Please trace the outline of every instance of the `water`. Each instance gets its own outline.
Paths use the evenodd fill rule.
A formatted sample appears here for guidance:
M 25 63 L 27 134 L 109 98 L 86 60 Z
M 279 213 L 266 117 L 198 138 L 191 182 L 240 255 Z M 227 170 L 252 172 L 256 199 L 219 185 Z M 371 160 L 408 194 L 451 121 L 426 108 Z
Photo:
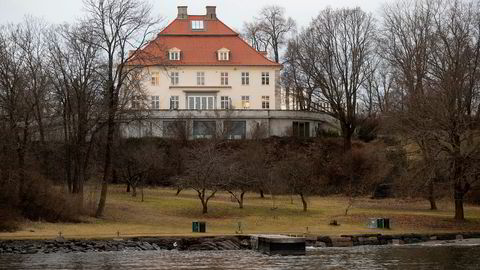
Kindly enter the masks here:
M 85 253 L 54 254 L 16 255 L 0 254 L 0 269 L 95 269 L 209 269 L 215 270 L 234 269 L 286 269 L 290 270 L 301 269 L 436 269 L 480 269 L 480 246 L 432 246 L 419 245 L 415 246 L 365 246 L 350 248 L 335 248 L 309 249 L 306 256 L 287 256 L 283 257 L 263 255 L 252 251 L 215 251 L 187 252 L 169 251 L 135 252 Z

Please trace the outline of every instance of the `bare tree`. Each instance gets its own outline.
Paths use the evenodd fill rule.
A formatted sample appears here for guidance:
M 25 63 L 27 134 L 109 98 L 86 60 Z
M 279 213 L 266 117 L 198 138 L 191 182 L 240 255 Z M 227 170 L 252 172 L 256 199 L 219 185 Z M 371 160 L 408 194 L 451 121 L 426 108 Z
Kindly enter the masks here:
M 0 28 L 0 105 L 8 131 L 12 139 L 9 145 L 15 146 L 16 158 L 16 168 L 19 182 L 19 197 L 22 197 L 25 185 L 25 166 L 27 150 L 32 137 L 33 129 L 32 125 L 34 120 L 35 106 L 35 102 L 33 98 L 32 88 L 27 87 L 30 81 L 26 74 L 28 53 L 25 49 L 30 40 L 25 40 L 25 34 L 29 29 L 28 25 L 17 24 L 19 25 L 10 25 Z
M 288 110 L 290 108 L 291 100 L 290 94 L 293 98 L 293 108 L 297 110 L 313 110 L 316 104 L 315 96 L 314 94 L 318 87 L 315 81 L 312 70 L 303 69 L 307 66 L 302 66 L 299 57 L 298 52 L 300 44 L 297 37 L 293 37 L 288 43 L 287 50 L 284 57 L 285 58 L 284 67 L 282 74 L 282 82 L 286 90 L 286 105 Z
M 463 202 L 465 196 L 474 182 L 478 181 L 478 170 L 476 163 L 480 149 L 479 144 L 474 138 L 478 131 L 478 112 L 480 41 L 480 23 L 478 10 L 479 4 L 462 1 L 425 1 L 409 1 L 399 2 L 386 7 L 383 23 L 383 51 L 391 66 L 396 70 L 405 93 L 406 105 L 405 111 L 397 112 L 399 130 L 411 137 L 425 138 L 418 144 L 439 146 L 438 158 L 448 169 L 448 175 L 454 191 L 455 209 L 455 219 L 464 220 Z M 427 162 L 429 157 L 424 155 Z M 431 151 L 425 151 L 426 155 Z
M 309 28 L 302 33 L 299 38 L 300 45 L 296 51 L 297 56 L 304 71 L 312 76 L 317 88 L 317 97 L 320 102 L 329 104 L 328 110 L 319 109 L 339 120 L 344 140 L 344 149 L 348 152 L 351 148 L 351 139 L 356 127 L 357 104 L 360 90 L 371 73 L 371 63 L 373 56 L 375 31 L 372 16 L 357 8 L 355 9 L 341 9 L 337 10 L 327 9 L 323 10 L 317 18 L 313 20 Z
M 265 44 L 268 44 L 273 51 L 275 62 L 280 63 L 280 51 L 286 42 L 288 34 L 295 30 L 296 24 L 292 18 L 285 18 L 285 9 L 282 7 L 273 5 L 271 6 L 265 6 L 260 12 L 255 22 L 246 25 L 246 37 L 251 40 L 251 44 L 254 46 L 262 46 L 262 48 L 266 48 Z
M 164 157 L 163 152 L 158 151 L 161 150 L 145 141 L 129 140 L 121 142 L 116 152 L 116 158 L 114 162 L 115 167 L 115 171 L 119 173 L 121 178 L 132 188 L 132 197 L 137 197 L 137 189 L 139 186 L 143 188 L 149 176 L 155 173 L 155 168 L 157 168 L 164 163 Z
M 292 153 L 287 155 L 288 157 L 276 165 L 279 175 L 285 184 L 285 187 L 291 192 L 300 196 L 302 202 L 303 210 L 305 213 L 308 209 L 308 195 L 315 194 L 315 190 L 320 187 L 318 178 L 315 174 L 314 165 L 311 160 L 305 155 L 295 155 Z
M 361 102 L 359 106 L 361 105 L 360 111 L 368 117 L 377 114 L 387 115 L 389 113 L 396 107 L 401 106 L 402 99 L 398 97 L 401 91 L 397 85 L 395 79 L 395 75 L 394 73 L 385 61 L 380 61 L 373 68 L 372 72 L 364 83 L 362 92 L 359 98 Z
M 116 128 L 116 118 L 119 110 L 121 91 L 125 89 L 129 81 L 134 82 L 137 77 L 131 75 L 136 71 L 135 66 L 129 65 L 129 61 L 136 57 L 144 46 L 148 43 L 148 39 L 157 31 L 156 27 L 159 21 L 158 19 L 153 19 L 151 15 L 152 6 L 145 1 L 135 0 L 104 0 L 100 1 L 92 0 L 85 0 L 84 4 L 88 14 L 85 22 L 89 27 L 91 34 L 105 57 L 105 72 L 102 73 L 104 84 L 104 99 L 106 110 L 106 139 L 104 165 L 104 171 L 102 181 L 101 195 L 97 210 L 95 215 L 98 217 L 102 216 L 105 206 L 107 194 L 108 183 L 112 173 L 112 149 L 114 141 L 114 136 Z
M 191 188 L 196 191 L 199 199 L 202 205 L 202 213 L 204 214 L 208 213 L 208 203 L 211 198 L 213 198 L 220 187 L 220 175 L 221 165 L 224 159 L 220 148 L 221 146 L 218 141 L 211 139 L 213 140 L 202 140 L 193 142 L 192 146 L 184 149 L 185 168 L 186 166 L 185 174 L 179 177 L 179 186 L 186 188 Z
M 244 196 L 246 192 L 258 190 L 258 189 L 263 190 L 262 181 L 267 175 L 267 169 L 265 166 L 265 157 L 262 153 L 262 146 L 254 142 L 250 142 L 246 147 L 231 154 L 227 157 L 224 163 L 224 170 L 222 170 L 222 180 L 221 184 L 223 189 L 230 193 L 237 202 L 240 209 L 244 209 Z
M 65 174 L 69 191 L 74 194 L 78 194 L 81 203 L 83 200 L 83 187 L 89 176 L 89 166 L 94 139 L 99 127 L 99 123 L 102 116 L 100 112 L 102 108 L 102 81 L 98 73 L 101 69 L 99 55 L 99 48 L 95 46 L 87 27 L 79 24 L 71 26 L 66 25 L 54 27 L 48 32 L 48 48 L 49 76 L 54 89 L 53 98 L 56 104 L 57 116 L 62 119 L 63 135 L 65 146 Z
M 270 44 L 269 39 L 269 38 L 262 29 L 261 25 L 259 22 L 253 21 L 255 22 L 245 22 L 243 28 L 243 32 L 242 34 L 244 39 L 254 48 L 258 51 L 263 52 L 268 52 L 269 44 Z

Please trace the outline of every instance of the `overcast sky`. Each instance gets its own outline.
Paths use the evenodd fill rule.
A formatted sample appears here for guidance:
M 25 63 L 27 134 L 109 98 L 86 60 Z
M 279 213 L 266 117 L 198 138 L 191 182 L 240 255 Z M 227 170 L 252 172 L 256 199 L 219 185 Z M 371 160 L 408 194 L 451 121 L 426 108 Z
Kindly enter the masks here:
M 360 7 L 366 11 L 377 14 L 383 3 L 391 0 L 239 0 L 197 0 L 193 1 L 177 0 L 150 0 L 154 7 L 153 14 L 163 17 L 165 24 L 173 20 L 176 16 L 177 11 L 176 7 L 180 5 L 184 5 L 188 6 L 189 14 L 205 14 L 205 6 L 209 5 L 213 5 L 217 6 L 217 15 L 224 23 L 237 30 L 241 30 L 244 21 L 251 21 L 263 6 L 275 4 L 285 7 L 287 15 L 295 19 L 300 27 L 305 26 L 310 22 L 311 18 L 317 15 L 320 10 L 326 7 Z M 11 22 L 19 22 L 27 15 L 31 15 L 35 17 L 39 17 L 50 23 L 74 22 L 76 18 L 81 17 L 83 12 L 82 7 L 82 0 L 0 0 L 0 24 Z

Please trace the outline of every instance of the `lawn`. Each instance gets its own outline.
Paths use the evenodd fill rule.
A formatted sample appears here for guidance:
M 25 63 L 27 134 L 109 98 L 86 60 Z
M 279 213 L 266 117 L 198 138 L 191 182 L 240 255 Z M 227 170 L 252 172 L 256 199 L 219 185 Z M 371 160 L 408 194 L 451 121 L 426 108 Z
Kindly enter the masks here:
M 366 198 L 358 198 L 350 210 L 348 216 L 343 216 L 348 199 L 341 197 L 309 197 L 309 212 L 303 212 L 301 202 L 297 196 L 278 196 L 261 199 L 257 194 L 251 193 L 246 195 L 244 209 L 239 209 L 228 193 L 218 193 L 209 203 L 209 214 L 202 215 L 200 202 L 193 191 L 183 191 L 175 197 L 176 190 L 160 188 L 145 189 L 145 201 L 141 202 L 140 192 L 135 199 L 125 192 L 123 186 L 111 186 L 104 218 L 98 219 L 87 217 L 82 218 L 83 222 L 75 224 L 36 222 L 25 222 L 21 230 L 13 233 L 0 233 L 0 238 L 53 238 L 61 232 L 66 238 L 107 238 L 116 236 L 118 231 L 123 236 L 148 236 L 191 235 L 191 222 L 198 220 L 206 221 L 208 235 L 225 234 L 235 234 L 238 229 L 238 223 L 241 222 L 243 234 L 270 233 L 313 234 L 330 235 L 370 233 L 445 232 L 480 231 L 480 207 L 466 205 L 466 222 L 457 222 L 453 220 L 453 204 L 447 200 L 438 202 L 439 211 L 428 211 L 428 202 L 421 200 L 401 200 L 397 199 L 373 200 Z M 375 230 L 365 227 L 369 217 L 387 217 L 392 219 L 392 230 Z M 341 226 L 330 226 L 329 222 L 335 219 Z

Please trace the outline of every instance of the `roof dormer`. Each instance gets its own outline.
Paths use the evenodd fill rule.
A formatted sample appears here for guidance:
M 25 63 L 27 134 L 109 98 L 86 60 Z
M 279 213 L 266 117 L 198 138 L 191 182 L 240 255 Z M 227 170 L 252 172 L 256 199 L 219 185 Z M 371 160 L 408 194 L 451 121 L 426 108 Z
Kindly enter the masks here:
M 217 51 L 218 62 L 219 61 L 229 61 L 230 59 L 230 50 L 226 48 L 222 48 Z
M 175 47 L 170 49 L 169 50 L 169 54 L 168 52 L 169 58 L 169 60 L 174 61 L 179 61 L 181 58 L 181 50 Z

